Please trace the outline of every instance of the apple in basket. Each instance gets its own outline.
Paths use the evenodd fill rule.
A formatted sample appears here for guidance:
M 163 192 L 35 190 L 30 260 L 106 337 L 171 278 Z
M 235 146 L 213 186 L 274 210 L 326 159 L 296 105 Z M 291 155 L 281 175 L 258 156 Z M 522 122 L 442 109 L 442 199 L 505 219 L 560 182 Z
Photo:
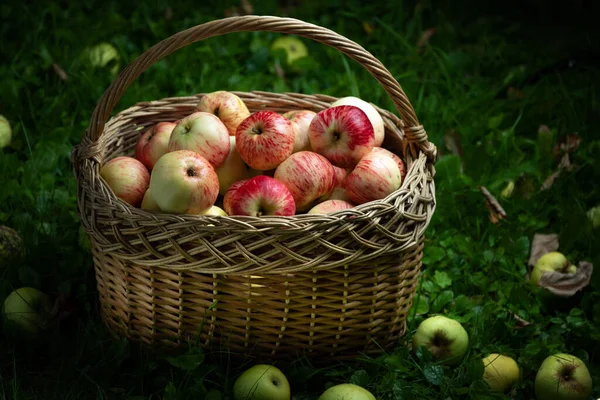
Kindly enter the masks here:
M 319 112 L 313 119 L 309 127 L 309 138 L 312 150 L 326 157 L 337 167 L 348 168 L 354 167 L 360 160 L 364 156 L 372 150 L 375 142 L 373 126 L 364 111 L 355 106 L 342 105 L 328 108 Z
M 152 195 L 158 206 L 163 212 L 177 213 L 200 214 L 206 211 L 215 204 L 219 191 L 219 184 L 217 175 L 214 168 L 208 160 L 196 152 L 188 150 L 179 150 L 165 154 L 159 159 L 152 172 L 150 182 L 150 188 Z
M 328 196 L 335 186 L 335 172 L 330 162 L 323 156 L 317 153 L 309 151 L 301 151 L 291 155 L 280 164 L 275 171 L 274 178 L 281 182 L 287 187 L 294 198 L 297 210 L 302 211 L 310 208 L 315 201 L 324 196 Z
M 291 155 L 294 145 L 294 131 L 291 124 L 287 118 L 273 111 L 267 110 L 263 110 L 252 114 L 239 125 L 236 134 L 236 143 L 238 151 L 245 163 L 256 170 L 265 171 L 273 169 Z
M 346 192 L 351 201 L 356 204 L 362 204 L 367 202 L 384 198 L 395 191 L 400 187 L 402 180 L 400 170 L 396 161 L 390 156 L 391 152 L 381 149 L 385 151 L 373 151 L 364 156 L 348 176 L 345 181 L 345 186 Z
M 342 200 L 327 200 L 318 204 L 312 208 L 306 213 L 311 214 L 327 214 L 346 209 L 354 208 L 354 205 L 346 201 Z
M 341 105 L 350 105 L 358 107 L 364 111 L 372 124 L 374 129 L 374 135 L 375 139 L 374 146 L 381 146 L 383 142 L 385 137 L 385 133 L 384 122 L 381 116 L 374 106 L 367 102 L 357 97 L 349 96 L 348 97 L 344 97 L 337 100 L 331 105 L 333 107 Z
M 196 112 L 187 116 L 180 121 L 173 130 L 169 142 L 169 151 L 186 150 L 194 151 L 206 159 L 216 168 L 220 166 L 225 160 L 229 154 L 230 150 L 230 144 L 228 130 L 220 119 L 214 115 L 206 112 Z
M 154 198 L 149 187 L 144 196 L 140 207 L 145 210 L 152 211 L 156 211 L 161 212 L 160 208 L 154 199 Z
M 293 153 L 301 151 L 310 151 L 311 149 L 308 133 L 308 129 L 312 120 L 316 114 L 315 112 L 308 110 L 292 110 L 283 114 L 283 116 L 289 119 L 292 125 L 295 137 L 294 144 Z
M 229 136 L 230 144 L 230 149 L 229 154 L 225 160 L 216 170 L 217 175 L 219 179 L 220 189 L 219 193 L 224 196 L 231 184 L 238 181 L 246 179 L 251 177 L 252 170 L 243 160 L 237 150 L 236 143 L 236 136 Z
M 126 156 L 120 156 L 109 161 L 101 168 L 100 173 L 101 177 L 106 181 L 117 197 L 134 206 L 138 207 L 141 203 L 148 187 L 150 180 L 150 174 L 147 168 L 138 160 L 132 157 Z
M 196 110 L 211 113 L 218 117 L 226 127 L 230 136 L 235 136 L 238 125 L 251 114 L 250 113 L 245 103 L 238 96 L 233 93 L 225 91 L 216 91 L 203 95 L 196 107 Z
M 229 189 L 224 197 L 223 204 L 225 212 L 229 215 L 254 216 L 258 217 L 266 215 L 290 216 L 295 214 L 296 210 L 294 198 L 286 186 L 281 182 L 269 176 L 260 175 L 246 180 L 234 183 Z
M 177 124 L 170 122 L 160 122 L 144 132 L 140 137 L 135 148 L 135 158 L 142 162 L 149 170 L 151 170 L 160 157 L 168 152 L 169 141 L 173 130 Z

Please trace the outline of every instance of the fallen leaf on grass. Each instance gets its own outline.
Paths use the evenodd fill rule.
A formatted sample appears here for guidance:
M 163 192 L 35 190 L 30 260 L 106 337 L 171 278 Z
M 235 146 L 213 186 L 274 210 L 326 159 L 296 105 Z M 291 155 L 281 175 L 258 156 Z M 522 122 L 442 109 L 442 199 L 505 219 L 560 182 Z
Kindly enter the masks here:
M 67 74 L 58 64 L 54 63 L 52 65 L 54 71 L 59 77 L 61 79 L 64 81 L 66 81 L 68 80 L 68 76 Z
M 484 186 L 480 186 L 480 190 L 484 196 L 486 201 L 486 206 L 490 213 L 490 220 L 495 224 L 499 222 L 499 220 L 508 218 L 507 214 L 503 208 L 496 199 Z
M 553 154 L 558 161 L 565 153 L 571 153 L 575 151 L 579 146 L 581 142 L 581 137 L 575 134 L 569 134 L 560 138 L 559 142 L 554 145 L 553 150 Z
M 518 315 L 515 313 L 513 313 L 513 315 L 516 321 L 515 328 L 515 329 L 519 329 L 527 326 L 531 324 L 530 322 L 522 318 Z
M 241 3 L 241 7 L 243 11 L 247 14 L 252 14 L 254 11 L 253 6 L 250 2 L 249 0 L 242 0 Z
M 422 32 L 422 33 L 418 40 L 416 45 L 418 53 L 421 53 L 423 49 L 429 42 L 430 38 L 434 35 L 436 31 L 435 27 L 426 30 Z
M 568 153 L 565 153 L 562 158 L 557 170 L 552 174 L 546 178 L 542 185 L 540 189 L 542 191 L 551 188 L 555 181 L 561 174 L 563 170 L 570 171 L 572 170 L 573 166 L 570 161 Z
M 536 263 L 539 258 L 545 254 L 550 252 L 557 251 L 559 247 L 558 234 L 535 234 L 532 241 L 530 255 L 528 262 L 529 266 L 533 267 Z
M 552 293 L 558 296 L 565 297 L 569 297 L 574 295 L 579 291 L 589 285 L 593 269 L 593 264 L 586 261 L 580 261 L 576 273 L 545 272 L 541 277 L 538 284 Z

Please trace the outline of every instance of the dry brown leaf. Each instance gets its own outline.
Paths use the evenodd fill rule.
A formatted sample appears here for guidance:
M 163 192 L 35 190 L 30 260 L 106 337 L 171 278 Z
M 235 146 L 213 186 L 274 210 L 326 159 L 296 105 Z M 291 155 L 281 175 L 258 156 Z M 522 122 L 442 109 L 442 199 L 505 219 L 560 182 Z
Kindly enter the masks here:
M 510 87 L 507 90 L 507 95 L 508 99 L 513 100 L 517 99 L 521 99 L 524 97 L 522 93 L 518 88 Z
M 571 153 L 575 151 L 579 146 L 581 142 L 581 137 L 575 134 L 569 134 L 561 137 L 558 143 L 556 143 L 553 149 L 553 154 L 558 161 L 565 153 Z
M 424 46 L 425 47 L 429 42 L 430 38 L 434 35 L 436 31 L 435 27 L 423 31 L 417 42 L 416 46 L 419 53 L 422 52 Z
M 241 7 L 245 14 L 252 14 L 254 11 L 253 6 L 250 2 L 249 0 L 242 0 L 241 3 Z
M 516 321 L 515 328 L 515 329 L 519 329 L 527 326 L 531 324 L 530 322 L 524 319 L 517 315 L 518 314 L 513 313 L 513 315 Z
M 285 72 L 284 70 L 279 63 L 280 62 L 276 62 L 274 66 L 275 73 L 279 78 L 284 79 L 285 79 Z
M 52 65 L 54 71 L 63 81 L 67 81 L 68 80 L 68 76 L 67 74 L 58 64 L 54 63 Z
M 573 167 L 570 161 L 569 154 L 565 153 L 562 158 L 557 170 L 545 179 L 540 189 L 542 191 L 551 188 L 556 179 L 560 176 L 563 170 L 571 171 Z
M 552 272 L 545 272 L 541 277 L 538 284 L 557 296 L 564 297 L 571 297 L 584 288 L 589 285 L 593 269 L 593 264 L 586 261 L 580 261 L 576 272 L 572 274 L 568 273 Z
M 486 201 L 486 206 L 490 213 L 490 220 L 495 224 L 499 222 L 499 220 L 505 219 L 508 217 L 506 212 L 496 199 L 484 186 L 480 186 L 480 190 L 484 196 Z
M 535 234 L 532 241 L 530 255 L 528 262 L 529 266 L 533 267 L 541 256 L 550 252 L 557 251 L 559 247 L 559 242 L 557 234 Z

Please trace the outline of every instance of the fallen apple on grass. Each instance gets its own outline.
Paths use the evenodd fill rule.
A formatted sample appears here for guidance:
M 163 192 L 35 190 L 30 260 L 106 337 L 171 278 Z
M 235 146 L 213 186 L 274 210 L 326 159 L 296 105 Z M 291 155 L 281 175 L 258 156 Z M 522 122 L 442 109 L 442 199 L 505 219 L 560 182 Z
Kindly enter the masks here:
M 543 255 L 537 260 L 531 273 L 530 280 L 534 285 L 538 285 L 538 283 L 543 274 L 547 272 L 551 272 L 568 273 L 568 269 L 570 268 L 570 264 L 567 258 L 562 253 L 555 251 L 549 252 Z M 576 272 L 576 266 L 574 271 L 573 271 L 572 267 L 570 271 Z
M 535 393 L 538 400 L 581 400 L 588 399 L 592 392 L 592 379 L 588 369 L 582 360 L 570 354 L 559 353 L 547 357 L 542 363 L 536 375 L 535 382 Z
M 275 366 L 263 364 L 258 364 L 244 371 L 235 381 L 233 391 L 235 400 L 290 400 L 291 396 L 290 385 L 284 373 Z
M 40 332 L 46 328 L 52 317 L 52 312 L 53 304 L 49 296 L 35 288 L 29 287 L 22 287 L 11 292 L 5 299 L 2 312 L 6 323 L 20 332 L 27 334 L 34 335 Z
M 307 56 L 308 54 L 308 50 L 304 44 L 299 38 L 292 36 L 282 36 L 273 41 L 271 48 L 272 50 L 276 50 L 281 49 L 285 51 L 288 64 L 292 64 L 297 60 Z
M 9 121 L 2 115 L 0 115 L 0 149 L 2 149 L 10 145 L 12 138 L 12 130 Z
M 309 127 L 309 138 L 312 150 L 324 156 L 336 166 L 344 168 L 352 168 L 368 153 L 373 149 L 375 143 L 373 126 L 364 111 L 355 106 L 342 105 L 328 108 L 321 111 L 313 118 Z
M 106 42 L 103 42 L 86 49 L 85 52 L 91 65 L 100 68 L 108 67 L 112 75 L 116 75 L 120 66 L 120 58 L 118 50 L 111 44 Z
M 370 392 L 364 388 L 360 386 L 354 384 L 348 383 L 340 384 L 331 387 L 321 394 L 318 400 L 376 400 L 375 396 Z
M 309 151 L 301 151 L 291 155 L 280 164 L 275 171 L 274 178 L 282 183 L 288 188 L 294 199 L 296 204 L 296 210 L 303 211 L 310 208 L 319 198 L 326 197 L 333 189 L 335 185 L 335 172 L 330 162 L 324 157 L 317 153 Z
M 201 214 L 214 205 L 219 193 L 219 184 L 217 175 L 214 168 L 208 160 L 197 153 L 189 150 L 178 150 L 180 151 L 169 152 L 160 158 L 153 169 L 150 181 L 150 189 L 155 202 L 162 211 L 172 213 L 178 213 Z
M 169 151 L 169 142 L 172 132 L 176 125 L 175 123 L 169 122 L 161 122 L 146 130 L 140 137 L 135 148 L 135 158 L 141 162 L 151 171 L 158 159 Z
M 421 322 L 413 336 L 413 346 L 414 350 L 422 346 L 426 348 L 431 354 L 434 360 L 442 362 L 446 364 L 453 365 L 459 364 L 468 349 L 469 340 L 467 332 L 459 322 L 453 319 L 440 315 L 427 318 Z
M 248 108 L 241 98 L 233 93 L 226 91 L 216 91 L 203 95 L 196 107 L 196 110 L 213 114 L 221 120 L 227 129 L 230 136 L 235 136 L 239 124 L 250 115 Z
M 483 359 L 484 369 L 483 379 L 493 391 L 501 392 L 505 392 L 512 388 L 520 379 L 520 370 L 518 365 L 514 359 L 510 357 L 496 353 L 492 353 Z
M 191 114 L 182 119 L 175 127 L 172 131 L 168 146 L 169 152 L 180 150 L 188 150 L 196 152 L 210 162 L 214 168 L 218 168 L 226 159 L 230 152 L 230 143 L 228 130 L 220 119 L 214 115 L 206 112 L 199 111 Z
M 240 155 L 246 164 L 257 170 L 264 171 L 274 169 L 292 154 L 295 137 L 294 131 L 289 120 L 280 114 L 269 110 L 255 112 L 239 124 L 236 134 L 236 145 Z
M 226 194 L 223 203 L 225 212 L 229 215 L 254 216 L 258 217 L 267 215 L 290 216 L 295 214 L 296 210 L 294 198 L 286 186 L 281 182 L 271 177 L 260 175 L 232 185 Z
M 348 96 L 339 99 L 332 103 L 332 107 L 343 105 L 349 105 L 358 107 L 365 112 L 371 123 L 374 129 L 374 146 L 378 147 L 382 145 L 385 137 L 385 130 L 383 118 L 373 105 L 357 97 L 352 96 Z
M 101 168 L 100 175 L 107 183 L 117 197 L 134 206 L 139 207 L 148 188 L 150 180 L 150 174 L 145 165 L 135 158 L 127 156 L 120 156 L 109 161 Z

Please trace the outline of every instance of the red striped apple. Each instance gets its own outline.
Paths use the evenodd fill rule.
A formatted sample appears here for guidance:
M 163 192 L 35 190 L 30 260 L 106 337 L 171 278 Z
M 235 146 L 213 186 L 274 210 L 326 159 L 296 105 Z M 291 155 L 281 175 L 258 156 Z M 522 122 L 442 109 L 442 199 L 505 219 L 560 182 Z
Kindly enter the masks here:
M 400 157 L 388 150 L 384 148 L 380 147 L 374 147 L 372 151 L 387 155 L 393 159 L 396 163 L 397 164 L 401 174 L 402 182 L 403 182 L 406 175 L 406 168 L 405 164 Z
M 297 210 L 301 211 L 309 209 L 319 198 L 326 196 L 332 191 L 335 185 L 335 172 L 330 162 L 323 156 L 317 153 L 309 151 L 302 151 L 291 155 L 279 165 L 275 171 L 274 178 L 283 183 L 289 190 L 294 198 Z
M 135 158 L 140 161 L 151 171 L 157 160 L 168 151 L 169 142 L 171 134 L 176 125 L 175 123 L 169 122 L 160 122 L 147 130 L 138 140 L 135 150 Z
M 236 136 L 229 136 L 230 144 L 230 149 L 229 154 L 225 160 L 216 170 L 217 175 L 219 179 L 220 189 L 219 193 L 224 196 L 231 184 L 237 181 L 243 180 L 251 177 L 252 170 L 250 168 L 243 160 L 237 150 L 236 143 Z
M 246 164 L 255 169 L 263 171 L 274 169 L 282 162 L 291 155 L 294 145 L 294 131 L 291 124 L 288 119 L 273 111 L 267 110 L 263 110 L 252 114 L 239 124 L 236 134 L 236 143 L 238 151 Z
M 261 175 L 246 180 L 237 184 L 232 185 L 225 196 L 224 203 L 225 212 L 229 215 L 260 216 L 268 215 L 289 216 L 294 215 L 296 211 L 294 199 L 291 193 L 284 184 L 273 178 Z
M 186 150 L 194 151 L 206 159 L 216 168 L 220 166 L 225 160 L 229 154 L 230 150 L 230 144 L 228 130 L 220 119 L 214 115 L 206 112 L 195 112 L 182 119 L 173 130 L 169 142 L 169 151 Z
M 111 188 L 117 197 L 134 206 L 138 207 L 141 203 L 150 181 L 150 174 L 146 167 L 138 160 L 132 157 L 126 156 L 121 156 L 108 161 L 101 169 L 101 176 Z
M 316 205 L 307 212 L 307 214 L 326 214 L 334 212 L 341 210 L 353 208 L 355 206 L 347 201 L 341 200 L 327 200 Z
M 388 155 L 382 152 L 375 151 L 368 154 L 361 159 L 346 179 L 345 184 L 346 193 L 352 202 L 356 204 L 362 204 L 367 202 L 384 198 L 399 188 L 401 184 L 401 174 L 396 161 Z
M 165 212 L 176 213 L 201 214 L 213 206 L 218 196 L 219 188 L 218 178 L 214 168 L 207 159 L 195 152 L 188 150 L 179 150 L 165 154 L 160 158 L 153 169 L 150 181 L 150 189 L 153 197 L 160 209 Z
M 231 184 L 225 194 L 223 198 L 223 208 L 228 215 L 229 213 L 228 209 L 229 210 L 233 209 L 233 202 L 235 199 L 235 194 L 237 190 L 241 185 L 247 181 L 247 179 L 245 180 L 237 181 Z M 261 175 L 256 175 L 259 176 Z
M 207 112 L 213 114 L 219 118 L 227 128 L 228 132 L 230 136 L 235 136 L 238 125 L 251 114 L 250 113 L 246 105 L 238 96 L 233 93 L 225 91 L 216 91 L 204 95 L 200 100 L 196 108 L 197 111 Z
M 328 108 L 319 112 L 313 119 L 309 128 L 309 138 L 312 149 L 328 159 L 336 166 L 344 168 L 354 167 L 360 159 L 372 150 L 375 142 L 373 126 L 364 111 L 355 106 L 342 105 Z
M 283 116 L 289 119 L 292 125 L 295 137 L 294 144 L 293 153 L 301 151 L 312 151 L 308 134 L 308 129 L 312 120 L 316 114 L 315 112 L 308 110 L 292 110 L 283 114 Z
M 385 133 L 384 122 L 381 116 L 378 112 L 373 105 L 357 97 L 349 96 L 338 99 L 330 106 L 349 105 L 355 106 L 362 109 L 366 114 L 373 126 L 374 130 L 374 135 L 375 139 L 374 146 L 381 146 L 383 142 L 385 137 Z

